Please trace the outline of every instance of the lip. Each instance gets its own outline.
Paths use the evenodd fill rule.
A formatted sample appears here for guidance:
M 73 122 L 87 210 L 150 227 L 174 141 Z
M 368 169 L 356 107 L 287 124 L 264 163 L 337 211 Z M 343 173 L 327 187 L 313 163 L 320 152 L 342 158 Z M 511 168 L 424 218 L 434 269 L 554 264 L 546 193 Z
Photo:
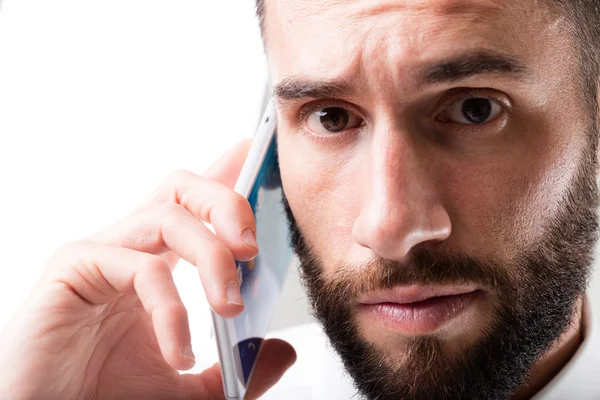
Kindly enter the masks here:
M 415 285 L 394 287 L 394 288 L 382 291 L 375 291 L 366 293 L 359 298 L 358 302 L 362 304 L 370 305 L 382 303 L 388 303 L 407 304 L 419 302 L 435 297 L 452 296 L 474 292 L 480 289 L 476 286 L 472 285 L 425 285 L 417 284 Z
M 413 285 L 393 288 L 388 290 L 368 293 L 359 298 L 359 309 L 371 320 L 389 330 L 411 336 L 431 334 L 471 308 L 477 300 L 481 298 L 482 292 L 475 286 L 435 286 Z

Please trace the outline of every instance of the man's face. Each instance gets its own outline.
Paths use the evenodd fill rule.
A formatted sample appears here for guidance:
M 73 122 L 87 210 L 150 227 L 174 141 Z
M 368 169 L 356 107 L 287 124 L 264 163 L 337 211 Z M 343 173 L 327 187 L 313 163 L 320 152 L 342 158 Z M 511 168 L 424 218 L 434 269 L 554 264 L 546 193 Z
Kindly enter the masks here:
M 595 229 L 595 146 L 590 139 L 595 130 L 579 88 L 574 45 L 566 31 L 566 22 L 550 13 L 543 2 L 464 0 L 332 1 L 268 0 L 265 32 L 269 64 L 278 101 L 278 135 L 281 172 L 305 282 L 316 313 L 362 393 L 372 398 L 486 398 L 504 397 L 521 385 L 529 368 L 560 335 L 567 326 L 586 284 Z

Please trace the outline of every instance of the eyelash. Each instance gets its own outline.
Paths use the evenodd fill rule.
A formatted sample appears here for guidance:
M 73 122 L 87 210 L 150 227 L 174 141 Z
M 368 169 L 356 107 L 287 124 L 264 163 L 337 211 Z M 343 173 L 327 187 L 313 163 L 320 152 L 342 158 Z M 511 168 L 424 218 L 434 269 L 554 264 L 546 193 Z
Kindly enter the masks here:
M 449 125 L 460 125 L 460 130 L 471 130 L 479 128 L 493 122 L 502 117 L 499 117 L 492 121 L 477 125 L 470 126 L 453 122 L 447 122 L 437 121 L 435 118 L 442 113 L 447 111 L 451 106 L 457 102 L 472 98 L 485 98 L 497 103 L 503 110 L 503 112 L 509 112 L 512 108 L 511 101 L 501 100 L 496 97 L 482 92 L 491 90 L 492 89 L 466 88 L 457 88 L 445 93 L 440 100 L 429 117 L 438 122 Z M 306 123 L 306 118 L 313 112 L 331 107 L 341 108 L 358 116 L 364 121 L 366 120 L 350 106 L 338 101 L 329 101 L 325 100 L 313 103 L 309 103 L 301 108 L 298 114 L 297 122 L 300 126 Z M 323 141 L 331 141 L 347 135 L 342 132 L 337 134 L 325 135 L 317 135 L 308 131 L 309 130 L 303 127 L 304 133 L 309 135 L 316 140 Z
M 360 116 L 359 114 L 355 112 L 352 108 L 340 102 L 332 101 L 331 102 L 325 101 L 325 102 L 321 101 L 316 103 L 310 103 L 306 105 L 301 108 L 298 115 L 298 119 L 297 123 L 302 124 L 311 113 L 315 111 L 333 107 L 337 108 L 341 108 L 349 112 L 356 114 Z
M 306 126 L 307 118 L 310 114 L 316 111 L 331 107 L 340 108 L 356 115 L 363 120 L 361 127 L 364 125 L 365 120 L 360 113 L 356 112 L 354 108 L 347 105 L 342 102 L 331 100 L 332 101 L 322 100 L 313 103 L 309 103 L 301 107 L 300 111 L 298 113 L 297 122 L 301 127 L 300 133 L 309 137 L 311 140 L 319 142 L 323 144 L 332 144 L 343 141 L 350 138 L 353 135 L 349 135 L 347 131 L 342 131 L 338 133 L 333 133 L 329 135 L 320 135 L 313 132 Z M 355 131 L 361 128 L 354 128 Z
M 484 98 L 496 103 L 502 108 L 502 112 L 510 112 L 512 108 L 512 103 L 508 100 L 502 100 L 495 96 L 493 96 L 488 93 L 484 93 L 485 91 L 489 92 L 491 90 L 488 89 L 458 88 L 453 94 L 445 94 L 438 103 L 441 103 L 434 108 L 434 110 L 430 116 L 432 118 L 437 122 L 456 125 L 467 126 L 467 125 L 450 122 L 439 121 L 436 119 L 438 115 L 448 111 L 451 106 L 456 103 L 462 101 L 472 98 Z M 483 124 L 474 125 L 474 127 L 481 127 L 493 122 L 497 119 Z M 467 129 L 474 129 L 472 126 Z

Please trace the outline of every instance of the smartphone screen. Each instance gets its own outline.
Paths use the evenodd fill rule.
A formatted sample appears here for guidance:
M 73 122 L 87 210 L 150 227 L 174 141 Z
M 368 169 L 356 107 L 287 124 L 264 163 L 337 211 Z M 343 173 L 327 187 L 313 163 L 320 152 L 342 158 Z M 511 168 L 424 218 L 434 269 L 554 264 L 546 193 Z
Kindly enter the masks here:
M 281 181 L 277 154 L 276 137 L 274 134 L 248 198 L 256 220 L 259 251 L 255 259 L 248 262 L 237 262 L 238 274 L 241 281 L 241 292 L 245 306 L 244 311 L 233 320 L 236 341 L 234 354 L 239 354 L 235 362 L 236 374 L 242 387 L 246 389 L 277 303 L 291 259 L 292 254 L 289 239 L 289 230 L 283 202 Z

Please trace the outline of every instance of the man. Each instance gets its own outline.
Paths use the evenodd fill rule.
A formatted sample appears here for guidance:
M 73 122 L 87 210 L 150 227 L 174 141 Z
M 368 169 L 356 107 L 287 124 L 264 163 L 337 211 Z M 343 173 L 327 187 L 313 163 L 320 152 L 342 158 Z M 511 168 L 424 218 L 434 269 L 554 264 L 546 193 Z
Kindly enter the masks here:
M 368 399 L 455 399 L 600 398 L 599 368 L 589 361 L 600 355 L 586 295 L 596 238 L 598 106 L 600 11 L 595 0 L 494 1 L 490 0 L 362 0 L 342 1 L 267 0 L 258 5 L 278 110 L 278 137 L 281 171 L 294 245 L 312 306 L 356 389 L 326 375 L 330 398 L 356 392 Z M 212 309 L 226 317 L 238 314 L 242 307 L 233 259 L 250 259 L 256 254 L 255 225 L 247 202 L 230 191 L 248 147 L 242 143 L 202 176 L 178 171 L 131 216 L 86 240 L 66 245 L 56 253 L 32 295 L 2 337 L 0 390 L 14 398 L 219 398 L 222 394 L 218 369 L 180 377 L 173 369 L 193 366 L 187 318 L 169 272 L 180 256 L 197 266 Z M 267 341 L 251 399 L 272 386 L 295 359 L 295 352 L 283 341 Z M 306 356 L 316 377 L 326 373 L 328 355 L 316 350 Z M 216 233 L 210 233 L 199 220 L 211 222 Z M 293 383 L 302 387 L 314 385 L 310 381 Z

